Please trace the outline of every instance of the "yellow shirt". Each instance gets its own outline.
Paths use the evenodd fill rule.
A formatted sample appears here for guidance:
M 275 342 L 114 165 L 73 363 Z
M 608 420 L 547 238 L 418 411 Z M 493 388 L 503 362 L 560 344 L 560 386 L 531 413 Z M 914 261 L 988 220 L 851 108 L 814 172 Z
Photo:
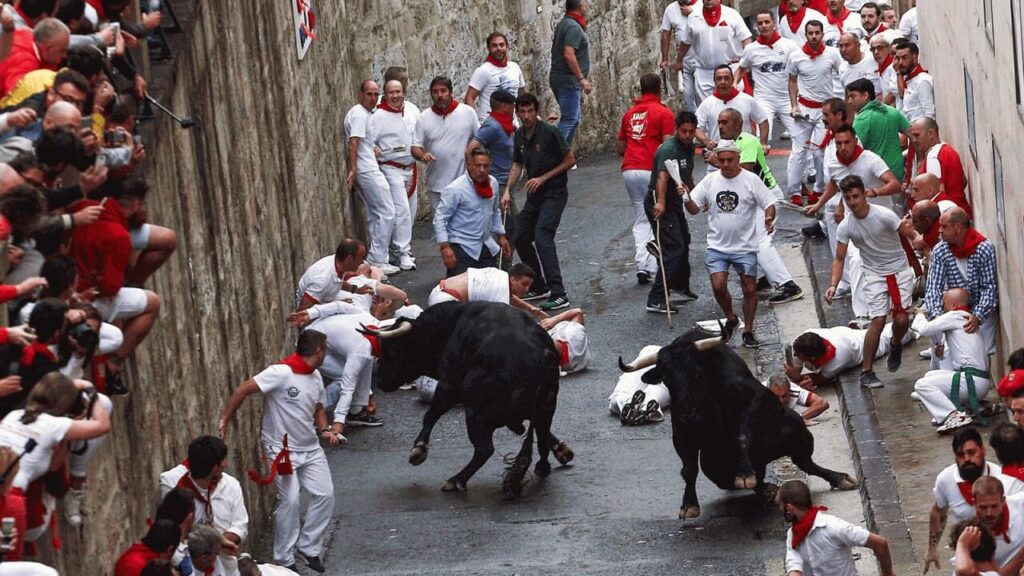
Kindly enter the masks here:
M 49 70 L 41 69 L 27 73 L 7 96 L 0 100 L 0 108 L 6 108 L 18 105 L 31 96 L 50 89 L 53 85 L 57 72 Z M 98 138 L 102 138 L 105 128 L 105 118 L 102 114 L 92 113 L 93 131 Z

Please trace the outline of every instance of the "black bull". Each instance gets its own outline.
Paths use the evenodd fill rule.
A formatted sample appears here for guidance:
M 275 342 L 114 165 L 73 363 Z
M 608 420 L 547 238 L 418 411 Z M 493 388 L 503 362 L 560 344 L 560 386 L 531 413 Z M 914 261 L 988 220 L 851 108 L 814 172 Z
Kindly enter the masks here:
M 549 451 L 564 466 L 574 457 L 571 448 L 551 434 L 551 423 L 555 412 L 559 387 L 559 355 L 549 335 L 526 313 L 506 305 L 480 302 L 464 304 L 449 302 L 430 307 L 415 320 L 401 319 L 388 329 L 363 331 L 380 338 L 381 360 L 377 376 L 377 387 L 388 393 L 424 374 L 439 381 L 410 455 L 410 464 L 419 465 L 427 459 L 431 431 L 438 420 L 455 404 L 464 404 L 467 430 L 474 452 L 470 462 L 442 486 L 443 491 L 464 491 L 468 481 L 494 453 L 492 436 L 496 429 L 506 427 L 518 434 L 526 432 L 522 448 L 504 475 L 503 489 L 508 497 L 518 496 L 531 460 L 533 439 L 536 435 L 539 458 L 534 471 L 544 477 L 550 472 Z M 526 419 L 530 422 L 528 431 L 524 425 Z
M 709 339 L 701 331 L 690 331 L 649 357 L 640 357 L 628 365 L 619 360 L 622 371 L 633 371 L 649 366 L 655 366 L 641 377 L 645 383 L 664 382 L 670 394 L 673 445 L 683 465 L 681 471 L 685 486 L 679 518 L 695 518 L 701 514 L 695 486 L 699 470 L 722 490 L 753 488 L 760 494 L 766 495 L 765 473 L 768 463 L 787 455 L 803 472 L 823 478 L 835 489 L 847 490 L 856 487 L 856 481 L 848 475 L 821 467 L 813 461 L 814 439 L 799 415 L 782 405 L 776 397 L 752 375 L 745 362 L 730 347 L 722 345 L 730 335 Z

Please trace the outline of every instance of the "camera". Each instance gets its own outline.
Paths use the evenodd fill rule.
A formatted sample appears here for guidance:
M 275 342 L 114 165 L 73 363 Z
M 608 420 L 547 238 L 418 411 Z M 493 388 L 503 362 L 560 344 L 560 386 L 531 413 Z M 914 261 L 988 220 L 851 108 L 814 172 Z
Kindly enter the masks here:
M 104 134 L 105 143 L 109 147 L 121 146 L 127 142 L 127 135 L 124 131 L 118 130 L 107 130 Z
M 91 414 L 93 406 L 97 398 L 97 392 L 95 388 L 90 388 L 82 390 L 76 398 L 69 412 L 69 417 L 76 418 L 87 416 Z
M 99 342 L 99 334 L 86 322 L 82 322 L 71 327 L 68 333 L 70 337 L 74 339 L 77 344 L 89 352 L 94 352 Z

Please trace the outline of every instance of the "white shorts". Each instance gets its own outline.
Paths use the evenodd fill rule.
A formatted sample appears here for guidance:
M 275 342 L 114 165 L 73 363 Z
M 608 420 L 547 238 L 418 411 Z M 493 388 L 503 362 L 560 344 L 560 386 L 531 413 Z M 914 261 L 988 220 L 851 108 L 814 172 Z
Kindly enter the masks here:
M 112 322 L 116 320 L 133 318 L 146 310 L 148 300 L 146 290 L 138 288 L 122 287 L 114 297 L 97 298 L 93 303 L 106 322 Z
M 913 269 L 909 267 L 904 270 L 892 275 L 894 281 L 893 292 L 890 291 L 890 281 L 886 277 L 864 269 L 862 287 L 868 314 L 871 318 L 888 316 L 890 312 L 896 312 L 908 309 L 912 303 L 912 292 L 915 280 L 915 274 Z
M 148 247 L 152 229 L 150 224 L 146 223 L 137 228 L 131 229 L 129 231 L 131 242 L 131 247 L 133 251 L 139 251 L 144 250 Z

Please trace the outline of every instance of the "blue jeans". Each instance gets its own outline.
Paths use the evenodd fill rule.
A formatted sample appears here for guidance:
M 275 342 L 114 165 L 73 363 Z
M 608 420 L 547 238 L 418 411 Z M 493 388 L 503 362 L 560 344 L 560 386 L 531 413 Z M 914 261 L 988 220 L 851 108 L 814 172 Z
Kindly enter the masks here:
M 565 139 L 567 144 L 571 147 L 576 132 L 580 123 L 581 109 L 582 86 L 571 87 L 553 88 L 560 110 L 560 118 L 558 124 L 559 129 Z

